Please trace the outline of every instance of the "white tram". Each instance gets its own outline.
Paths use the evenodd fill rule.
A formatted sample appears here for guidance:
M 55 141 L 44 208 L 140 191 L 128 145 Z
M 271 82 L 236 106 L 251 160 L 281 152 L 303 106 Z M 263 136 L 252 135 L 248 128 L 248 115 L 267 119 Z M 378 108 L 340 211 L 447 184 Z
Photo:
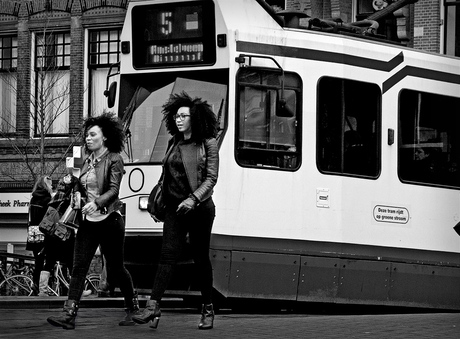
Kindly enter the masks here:
M 310 20 L 309 27 L 295 26 L 299 18 L 289 13 L 279 17 L 262 1 L 251 0 L 157 1 L 130 1 L 121 37 L 122 48 L 117 95 L 118 113 L 123 119 L 129 138 L 121 196 L 124 203 L 127 233 L 126 258 L 133 272 L 160 251 L 155 239 L 161 239 L 162 224 L 155 224 L 145 210 L 147 196 L 159 177 L 168 136 L 161 122 L 161 108 L 170 94 L 184 90 L 211 103 L 220 121 L 220 173 L 214 196 L 217 209 L 212 241 L 215 289 L 227 298 L 249 298 L 294 301 L 460 309 L 460 237 L 452 229 L 460 220 L 460 133 L 460 59 L 426 53 L 383 41 L 369 31 L 375 22 L 349 24 L 337 29 L 332 21 Z M 110 101 L 114 101 L 115 85 L 108 92 Z

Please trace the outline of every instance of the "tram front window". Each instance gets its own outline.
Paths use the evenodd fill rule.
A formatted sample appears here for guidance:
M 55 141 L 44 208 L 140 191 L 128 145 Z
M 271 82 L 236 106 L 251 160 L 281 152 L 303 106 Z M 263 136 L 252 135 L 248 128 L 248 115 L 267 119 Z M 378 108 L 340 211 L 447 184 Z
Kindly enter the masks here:
M 291 170 L 296 170 L 300 165 L 300 105 L 301 81 L 297 74 L 287 73 L 283 76 L 279 70 L 272 70 L 249 68 L 241 68 L 238 73 L 238 86 L 237 91 L 239 98 L 237 102 L 238 121 L 237 126 L 237 145 L 236 160 L 241 166 Z
M 460 173 L 458 167 L 460 163 L 460 137 L 457 130 L 460 125 L 460 98 L 450 97 L 443 95 L 407 90 L 402 90 L 400 94 L 399 109 L 399 137 L 398 170 L 400 179 L 405 182 L 456 187 L 460 187 Z
M 176 81 L 150 93 L 145 89 L 139 87 L 133 99 L 140 97 L 145 97 L 141 104 L 132 112 L 128 112 L 124 119 L 125 129 L 128 135 L 127 146 L 125 149 L 124 159 L 125 163 L 160 163 L 164 157 L 170 136 L 165 127 L 163 120 L 162 106 L 169 98 L 171 94 L 180 93 L 184 91 L 189 94 L 192 98 L 199 97 L 206 101 L 210 104 L 220 123 L 220 130 L 223 130 L 225 125 L 225 106 L 227 91 L 227 85 L 181 78 L 177 78 Z

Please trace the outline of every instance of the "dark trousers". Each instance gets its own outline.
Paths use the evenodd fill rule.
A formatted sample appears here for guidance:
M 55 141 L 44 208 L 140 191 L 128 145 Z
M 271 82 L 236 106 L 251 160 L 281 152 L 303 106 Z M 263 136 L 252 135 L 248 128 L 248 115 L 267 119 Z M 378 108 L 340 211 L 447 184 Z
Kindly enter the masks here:
M 35 249 L 34 248 L 33 253 L 35 260 L 35 264 L 33 274 L 33 280 L 34 284 L 38 286 L 39 285 L 40 275 L 42 270 L 43 270 L 45 259 L 45 255 L 43 252 L 43 248 L 41 249 Z
M 194 261 L 196 269 L 196 275 L 201 291 L 203 304 L 210 304 L 211 300 L 213 281 L 212 268 L 209 253 L 211 231 L 215 215 L 215 206 L 211 197 L 187 214 L 178 217 L 176 213 L 177 205 L 167 207 L 163 230 L 162 248 L 160 259 L 150 299 L 160 301 L 171 279 L 173 273 L 173 269 L 179 258 L 186 242 L 187 233 L 189 234 L 189 238 L 192 257 Z
M 80 226 L 76 236 L 74 256 L 74 261 L 69 292 L 69 299 L 79 301 L 81 297 L 84 287 L 85 279 L 94 255 L 98 246 L 101 245 L 101 250 L 105 257 L 107 268 L 114 283 L 118 284 L 122 293 L 125 297 L 125 301 L 132 300 L 134 293 L 133 282 L 130 274 L 124 266 L 124 252 L 125 224 L 120 214 L 116 212 L 112 212 L 105 220 L 99 222 L 83 221 Z

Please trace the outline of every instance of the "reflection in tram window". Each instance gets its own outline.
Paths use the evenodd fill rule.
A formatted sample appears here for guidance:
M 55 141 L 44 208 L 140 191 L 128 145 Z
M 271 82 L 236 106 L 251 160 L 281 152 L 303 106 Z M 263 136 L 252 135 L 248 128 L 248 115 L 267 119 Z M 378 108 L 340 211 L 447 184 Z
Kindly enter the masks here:
M 402 181 L 445 186 L 460 187 L 460 174 L 458 170 L 458 166 L 460 159 L 460 137 L 457 131 L 460 121 L 460 98 L 408 90 L 402 90 L 400 94 L 399 109 L 399 145 L 398 160 L 399 176 Z
M 381 96 L 379 87 L 373 84 L 337 78 L 325 77 L 320 80 L 318 87 L 317 125 L 317 164 L 320 171 L 327 173 L 332 173 L 365 176 L 374 178 L 378 176 L 380 169 L 379 143 L 380 127 Z
M 286 72 L 283 76 L 279 70 L 272 70 L 249 68 L 241 68 L 238 73 L 238 123 L 236 159 L 240 165 L 245 166 L 292 170 L 296 170 L 300 165 L 300 131 L 299 127 L 301 82 L 299 76 Z

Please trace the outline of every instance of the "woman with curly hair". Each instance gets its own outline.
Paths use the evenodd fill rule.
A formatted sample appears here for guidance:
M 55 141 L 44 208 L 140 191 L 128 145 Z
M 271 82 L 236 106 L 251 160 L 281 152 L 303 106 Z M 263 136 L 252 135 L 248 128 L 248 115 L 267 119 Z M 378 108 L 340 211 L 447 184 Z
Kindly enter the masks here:
M 125 225 L 119 210 L 121 205 L 118 195 L 120 185 L 124 171 L 123 161 L 120 153 L 123 148 L 125 138 L 122 127 L 117 118 L 108 112 L 101 115 L 89 118 L 83 123 L 85 149 L 89 155 L 85 161 L 81 171 L 80 180 L 86 190 L 87 202 L 82 208 L 83 220 L 80 225 L 76 236 L 74 262 L 69 290 L 68 300 L 65 302 L 62 316 L 48 317 L 48 322 L 55 326 L 62 327 L 66 329 L 74 329 L 79 302 L 84 288 L 85 279 L 93 257 L 99 245 L 106 258 L 107 269 L 110 274 L 111 280 L 117 282 L 123 295 L 126 309 L 126 316 L 118 325 L 135 325 L 131 319 L 132 315 L 139 311 L 137 295 L 134 290 L 131 276 L 124 266 L 124 249 Z
M 161 179 L 163 183 L 163 196 L 166 206 L 163 230 L 162 250 L 151 294 L 142 313 L 132 317 L 133 322 L 144 324 L 152 321 L 150 327 L 156 328 L 161 314 L 159 304 L 173 273 L 173 269 L 186 242 L 186 237 L 188 232 L 194 262 L 197 270 L 196 274 L 200 285 L 203 305 L 201 318 L 198 329 L 213 329 L 214 313 L 211 297 L 213 284 L 212 268 L 209 253 L 211 231 L 215 215 L 215 206 L 211 196 L 218 177 L 219 156 L 216 139 L 217 129 L 217 122 L 216 117 L 208 103 L 199 98 L 192 99 L 187 93 L 183 92 L 171 96 L 169 100 L 163 107 L 164 121 L 168 132 L 172 135 L 163 163 L 163 173 Z

